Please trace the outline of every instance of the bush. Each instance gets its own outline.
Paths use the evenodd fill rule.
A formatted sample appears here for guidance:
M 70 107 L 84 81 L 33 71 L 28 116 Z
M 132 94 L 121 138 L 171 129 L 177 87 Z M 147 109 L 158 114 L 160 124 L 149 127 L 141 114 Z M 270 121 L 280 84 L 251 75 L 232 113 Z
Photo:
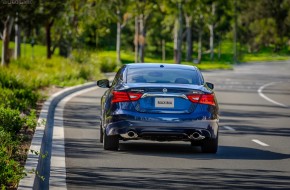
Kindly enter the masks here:
M 2 69 L 0 71 L 0 87 L 5 88 L 13 89 L 18 88 L 23 88 L 24 86 L 24 84 L 18 80 L 17 79 L 15 76 Z
M 23 125 L 24 125 L 25 121 L 25 119 L 20 117 L 20 112 L 17 110 L 12 110 L 14 109 L 0 107 L 0 128 L 1 128 L 5 131 L 11 133 L 12 135 L 16 135 L 20 130 Z
M 13 159 L 6 153 L 5 148 L 1 147 L 0 148 L 0 184 L 1 189 L 5 189 L 5 187 L 10 187 L 15 188 L 17 185 L 20 179 L 24 177 L 25 175 L 25 173 L 23 171 L 23 167 L 21 167 L 19 163 Z
M 15 161 L 12 157 L 15 153 L 18 143 L 18 141 L 15 141 L 8 131 L 7 133 L 5 130 L 4 130 L 0 128 L 0 184 L 1 189 L 5 189 L 5 186 L 15 187 L 21 178 L 24 176 L 23 167 L 21 167 L 19 163 Z
M 1 89 L 0 87 L 1 92 L 0 97 L 0 105 L 2 105 L 4 107 L 13 109 L 17 109 L 21 111 L 24 111 L 30 108 L 35 108 L 37 100 L 38 100 L 39 96 L 37 93 L 29 89 L 13 89 L 15 90 L 9 89 Z
M 100 63 L 100 68 L 101 72 L 114 72 L 117 66 L 116 62 L 111 58 L 109 57 L 100 57 L 98 60 L 99 65 Z

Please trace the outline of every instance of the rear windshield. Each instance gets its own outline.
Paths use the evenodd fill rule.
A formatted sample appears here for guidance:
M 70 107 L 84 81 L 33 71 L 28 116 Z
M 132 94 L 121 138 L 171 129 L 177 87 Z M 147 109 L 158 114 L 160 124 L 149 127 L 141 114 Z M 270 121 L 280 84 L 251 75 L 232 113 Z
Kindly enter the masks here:
M 196 70 L 169 68 L 165 69 L 159 68 L 161 69 L 155 68 L 129 68 L 127 72 L 127 83 L 167 83 L 186 84 L 201 85 L 202 81 L 197 71 L 194 71 Z

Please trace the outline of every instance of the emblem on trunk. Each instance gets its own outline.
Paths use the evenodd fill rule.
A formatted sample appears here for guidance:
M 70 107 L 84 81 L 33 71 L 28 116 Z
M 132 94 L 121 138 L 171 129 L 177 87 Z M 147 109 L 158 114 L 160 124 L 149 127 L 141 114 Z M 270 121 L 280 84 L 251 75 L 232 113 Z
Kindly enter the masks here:
M 166 93 L 167 91 L 167 89 L 165 88 L 163 88 L 163 93 Z

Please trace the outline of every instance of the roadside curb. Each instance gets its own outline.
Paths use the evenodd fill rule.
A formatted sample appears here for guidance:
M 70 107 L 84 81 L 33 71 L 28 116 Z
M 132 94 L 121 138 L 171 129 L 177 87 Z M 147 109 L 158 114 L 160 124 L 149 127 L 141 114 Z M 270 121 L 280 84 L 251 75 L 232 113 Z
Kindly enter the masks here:
M 35 189 L 41 189 L 41 183 L 50 183 L 46 180 L 42 181 L 39 176 L 49 176 L 49 171 L 47 171 L 47 166 L 50 166 L 50 162 L 51 154 L 52 140 L 54 121 L 54 117 L 55 109 L 58 103 L 65 97 L 77 91 L 96 86 L 96 82 L 90 82 L 88 83 L 68 88 L 65 89 L 52 95 L 43 105 L 37 124 L 31 145 L 28 154 L 25 166 L 25 171 L 28 172 L 26 177 L 23 178 L 19 183 L 18 190 Z M 40 153 L 40 155 L 37 155 L 31 151 Z M 42 159 L 42 155 L 46 155 L 48 153 L 46 157 Z

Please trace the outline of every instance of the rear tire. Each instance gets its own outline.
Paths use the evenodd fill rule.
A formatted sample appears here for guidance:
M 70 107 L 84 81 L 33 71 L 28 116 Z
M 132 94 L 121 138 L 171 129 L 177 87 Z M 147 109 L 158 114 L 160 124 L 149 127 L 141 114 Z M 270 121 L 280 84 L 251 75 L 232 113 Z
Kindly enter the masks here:
M 119 136 L 117 135 L 109 136 L 108 137 L 106 133 L 103 133 L 104 141 L 103 139 L 103 144 L 104 150 L 118 150 L 119 148 Z
M 205 140 L 204 144 L 201 147 L 203 153 L 209 153 L 216 154 L 216 153 L 218 149 L 218 135 L 215 139 L 211 139 Z
M 100 132 L 99 130 L 100 136 L 99 134 L 100 138 L 99 140 L 101 144 L 102 142 L 103 144 L 103 137 L 104 139 L 103 135 L 102 124 L 100 124 Z

